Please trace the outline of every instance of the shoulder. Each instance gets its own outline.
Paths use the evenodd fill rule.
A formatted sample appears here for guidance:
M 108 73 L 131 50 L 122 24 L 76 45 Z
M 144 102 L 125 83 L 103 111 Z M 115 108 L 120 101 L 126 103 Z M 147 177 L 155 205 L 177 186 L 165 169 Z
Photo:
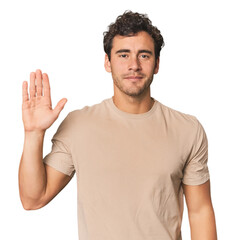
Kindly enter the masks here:
M 105 99 L 101 101 L 101 102 L 90 105 L 87 105 L 82 108 L 74 110 L 70 112 L 69 113 L 68 115 L 71 119 L 85 116 L 86 117 L 87 115 L 91 115 L 96 114 L 100 112 L 105 108 L 105 104 L 107 100 L 108 99 Z
M 86 105 L 83 107 L 82 108 L 71 111 L 70 111 L 64 120 L 71 131 L 73 131 L 78 128 L 85 127 L 89 127 L 99 122 L 100 119 L 104 119 L 105 115 L 106 113 L 107 115 L 107 105 L 106 103 L 107 99 L 105 99 L 97 103 L 90 105 Z
M 198 118 L 194 115 L 177 110 L 171 107 L 167 106 L 160 102 L 159 103 L 160 107 L 163 117 L 167 120 L 173 124 L 178 125 L 184 126 L 188 126 L 198 128 L 199 122 Z
M 161 103 L 160 107 L 162 114 L 161 114 L 167 130 L 173 138 L 175 140 L 176 140 L 179 145 L 183 147 L 184 151 L 188 153 L 197 148 L 199 148 L 199 146 L 207 146 L 208 142 L 207 141 L 207 136 L 203 126 L 202 125 L 198 118 L 194 115 L 177 110 L 167 106 Z
M 188 141 L 189 142 L 194 142 L 196 138 L 199 134 L 205 134 L 204 128 L 203 127 L 199 120 L 195 115 L 181 111 L 175 109 L 164 104 L 160 103 L 160 110 L 161 120 L 164 124 L 168 132 L 180 139 L 180 138 L 185 139 L 184 142 Z
M 82 132 L 87 128 L 91 127 L 91 123 L 92 124 L 96 123 L 95 119 L 96 121 L 98 114 L 96 113 L 101 113 L 101 112 L 104 107 L 104 103 L 105 99 L 101 102 L 96 104 L 91 105 L 87 105 L 79 109 L 74 110 L 70 111 L 62 121 L 59 126 L 55 135 L 54 134 L 54 138 L 64 138 L 62 139 L 70 138 L 75 135 L 79 132 Z

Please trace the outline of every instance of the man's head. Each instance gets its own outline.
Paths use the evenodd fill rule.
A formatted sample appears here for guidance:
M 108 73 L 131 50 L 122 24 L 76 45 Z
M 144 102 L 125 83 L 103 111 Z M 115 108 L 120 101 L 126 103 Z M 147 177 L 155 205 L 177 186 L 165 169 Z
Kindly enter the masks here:
M 109 27 L 109 31 L 104 33 L 104 49 L 106 53 L 105 58 L 105 68 L 107 72 L 111 72 L 114 84 L 114 92 L 115 96 L 120 96 L 124 94 L 127 96 L 142 98 L 142 97 L 150 95 L 150 86 L 153 79 L 153 75 L 157 73 L 159 69 L 159 59 L 160 51 L 163 46 L 164 42 L 159 30 L 155 27 L 151 25 L 151 21 L 144 14 L 134 13 L 129 11 L 118 17 L 115 23 L 111 24 Z
M 158 58 L 159 58 L 162 47 L 164 47 L 164 41 L 162 36 L 160 32 L 157 28 L 158 27 L 153 26 L 151 21 L 149 19 L 146 14 L 144 14 L 134 13 L 130 11 L 126 11 L 123 15 L 118 16 L 115 23 L 110 24 L 108 28 L 109 28 L 108 31 L 104 32 L 104 38 L 103 42 L 104 48 L 105 53 L 108 55 L 109 60 L 111 60 L 111 50 L 113 46 L 113 40 L 116 35 L 127 36 L 131 36 L 139 32 L 144 31 L 146 32 L 153 38 L 155 51 L 155 56 L 156 62 Z

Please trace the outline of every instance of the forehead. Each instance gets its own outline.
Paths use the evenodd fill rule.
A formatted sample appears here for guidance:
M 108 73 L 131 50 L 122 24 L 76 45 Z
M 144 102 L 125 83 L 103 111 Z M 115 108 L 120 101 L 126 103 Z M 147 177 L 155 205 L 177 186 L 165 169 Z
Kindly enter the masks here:
M 151 51 L 154 51 L 154 41 L 153 39 L 147 32 L 143 31 L 142 32 L 138 32 L 137 34 L 130 36 L 126 36 L 116 35 L 113 39 L 112 45 L 112 49 L 111 50 L 115 51 L 121 49 L 121 48 L 133 50 L 137 49 L 138 50 L 143 49 L 147 49 Z

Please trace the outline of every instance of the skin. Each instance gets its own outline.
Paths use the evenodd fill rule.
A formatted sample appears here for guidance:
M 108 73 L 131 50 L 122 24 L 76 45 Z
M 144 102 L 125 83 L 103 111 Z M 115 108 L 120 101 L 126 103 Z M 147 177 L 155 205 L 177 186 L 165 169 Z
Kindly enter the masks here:
M 42 73 L 40 69 L 37 69 L 36 72 L 30 72 L 30 78 L 29 93 L 28 90 L 28 82 L 24 81 L 22 85 L 22 118 L 24 126 L 24 143 L 22 155 L 19 167 L 19 193 L 22 204 L 25 210 L 34 210 L 42 207 L 49 203 L 68 183 L 72 178 L 56 170 L 48 165 L 44 165 L 42 160 L 43 156 L 43 143 L 46 130 L 55 122 L 66 103 L 67 99 L 65 97 L 59 101 L 54 109 L 52 108 L 51 99 L 50 87 L 48 75 L 46 73 Z
M 106 71 L 112 74 L 114 86 L 114 92 L 113 101 L 118 108 L 126 112 L 137 114 L 146 112 L 151 109 L 154 102 L 150 95 L 150 86 L 153 80 L 153 75 L 158 73 L 159 65 L 159 59 L 155 61 L 154 44 L 152 37 L 147 32 L 140 32 L 131 37 L 117 35 L 113 38 L 113 46 L 111 50 L 111 60 L 110 62 L 106 53 L 105 58 L 105 64 L 104 64 Z
M 217 240 L 217 236 L 215 216 L 213 207 L 211 199 L 210 186 L 210 180 L 201 185 L 193 186 L 183 184 L 183 189 L 188 210 L 188 214 L 191 232 L 191 240 Z
M 150 94 L 150 86 L 153 79 L 153 75 L 158 73 L 160 58 L 155 63 L 154 48 L 154 43 L 150 35 L 145 32 L 140 32 L 132 37 L 118 35 L 113 38 L 113 46 L 111 50 L 111 59 L 110 62 L 107 55 L 105 55 L 105 69 L 112 74 L 114 86 L 114 93 L 113 100 L 116 106 L 121 110 L 126 112 L 135 114 L 142 113 L 149 111 L 153 104 Z M 210 190 L 210 180 L 198 186 L 193 186 L 182 184 L 187 206 L 192 240 L 217 240 L 216 225 L 213 207 L 212 204 Z M 126 79 L 130 76 L 140 76 L 136 81 L 132 79 Z M 144 50 L 150 53 L 143 53 Z
M 49 79 L 46 73 L 42 74 L 41 70 L 38 69 L 30 74 L 30 97 L 28 93 L 28 83 L 24 81 L 22 87 L 23 97 L 22 112 L 25 134 L 25 142 L 19 169 L 19 184 L 20 196 L 24 209 L 29 210 L 39 209 L 49 203 L 69 182 L 72 178 L 43 163 L 42 158 L 43 140 L 46 131 L 53 123 L 57 119 L 65 104 L 68 99 L 61 99 L 53 110 L 51 104 Z M 141 32 L 133 36 L 127 37 L 116 35 L 113 40 L 113 46 L 111 50 L 111 61 L 106 54 L 104 64 L 106 71 L 112 74 L 114 86 L 114 93 L 113 100 L 115 105 L 121 110 L 129 113 L 138 114 L 149 111 L 153 105 L 153 99 L 150 95 L 150 86 L 153 80 L 153 75 L 158 73 L 160 58 L 155 62 L 154 49 L 154 42 L 148 33 Z M 192 240 L 217 240 L 215 217 L 210 194 L 210 182 L 209 180 L 203 184 L 197 186 L 193 186 L 182 184 L 187 206 Z M 37 84 L 37 89 L 34 85 Z

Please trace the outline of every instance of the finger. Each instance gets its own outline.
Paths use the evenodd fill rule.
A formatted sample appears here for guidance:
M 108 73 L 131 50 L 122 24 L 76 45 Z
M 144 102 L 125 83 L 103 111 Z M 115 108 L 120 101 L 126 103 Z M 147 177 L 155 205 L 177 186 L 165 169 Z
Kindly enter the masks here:
M 36 97 L 35 96 L 35 72 L 31 72 L 30 75 L 30 98 Z
M 36 86 L 37 96 L 42 96 L 42 73 L 40 69 L 37 69 L 36 72 Z
M 51 98 L 50 87 L 48 75 L 45 73 L 43 73 L 43 95 L 47 97 Z
M 53 111 L 57 117 L 58 117 L 58 116 L 64 107 L 67 101 L 67 100 L 68 99 L 64 98 L 62 99 L 58 102 L 56 106 L 53 110 Z
M 29 100 L 28 93 L 28 85 L 27 81 L 24 81 L 22 85 L 22 97 L 23 103 L 24 103 Z

